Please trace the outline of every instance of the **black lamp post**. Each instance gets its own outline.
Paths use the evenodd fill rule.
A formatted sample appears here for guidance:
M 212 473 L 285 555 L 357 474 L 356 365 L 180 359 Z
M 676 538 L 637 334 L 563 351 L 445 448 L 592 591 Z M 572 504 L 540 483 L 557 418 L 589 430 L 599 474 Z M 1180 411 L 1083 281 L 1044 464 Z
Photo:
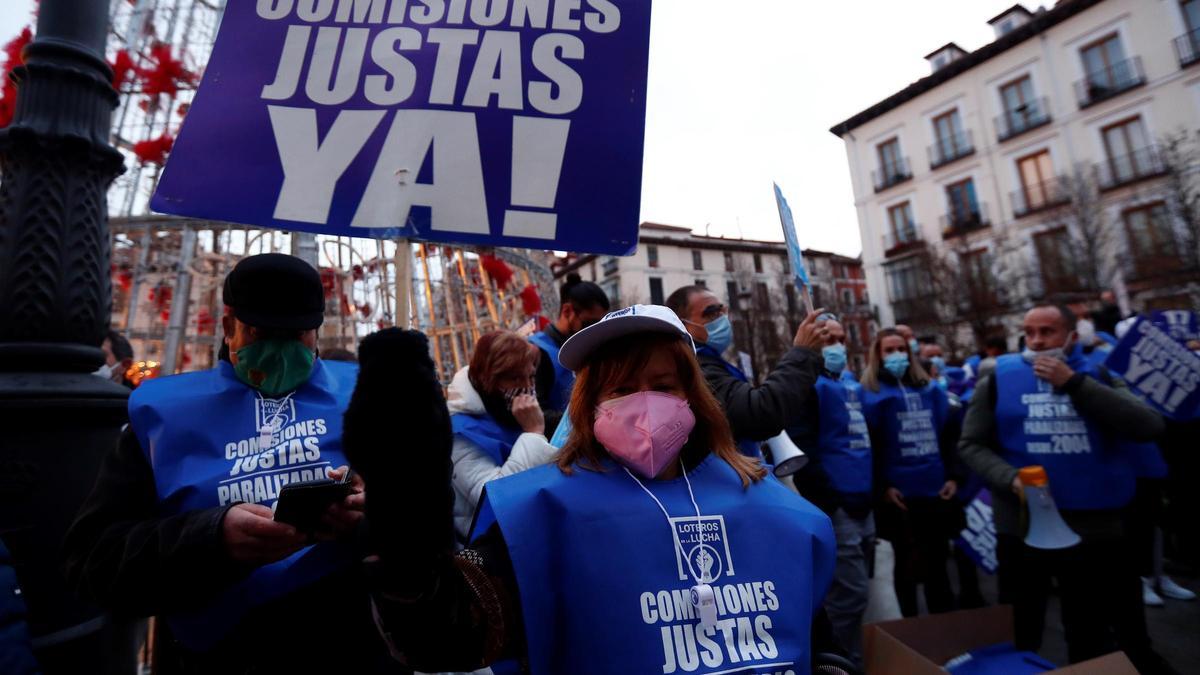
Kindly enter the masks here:
M 97 0 L 41 0 L 36 40 L 25 49 L 25 64 L 12 72 L 19 92 L 15 116 L 9 128 L 0 131 L 0 491 L 0 535 L 13 554 L 29 611 L 29 624 L 43 672 L 132 672 L 133 648 L 129 625 L 113 621 L 72 596 L 61 576 L 59 553 L 62 537 L 95 479 L 101 459 L 113 446 L 125 417 L 126 390 L 110 381 L 89 374 L 104 362 L 99 346 L 108 325 L 111 305 L 106 191 L 123 167 L 122 156 L 108 144 L 112 111 L 119 99 L 110 85 L 112 74 L 104 59 L 108 2 Z

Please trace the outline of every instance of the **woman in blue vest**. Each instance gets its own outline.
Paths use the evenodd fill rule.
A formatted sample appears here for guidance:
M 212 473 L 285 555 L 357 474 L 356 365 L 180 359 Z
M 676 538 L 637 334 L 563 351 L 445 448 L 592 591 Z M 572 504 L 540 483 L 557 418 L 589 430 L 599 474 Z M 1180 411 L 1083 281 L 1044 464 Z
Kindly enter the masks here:
M 877 514 L 880 536 L 891 541 L 895 552 L 895 587 L 903 616 L 917 615 L 916 585 L 922 582 L 929 612 L 936 613 L 954 609 L 946 564 L 950 537 L 962 513 L 954 498 L 958 483 L 946 470 L 954 449 L 943 433 L 948 417 L 947 394 L 931 380 L 913 353 L 909 342 L 895 329 L 883 329 L 875 338 L 863 376 L 863 410 L 870 432 L 876 465 L 877 489 L 884 497 Z
M 568 340 L 559 355 L 578 375 L 568 414 L 574 429 L 557 463 L 489 483 L 476 523 L 477 540 L 454 558 L 444 537 L 427 525 L 439 518 L 427 501 L 438 489 L 419 487 L 429 478 L 413 476 L 413 468 L 437 473 L 438 457 L 420 451 L 403 460 L 393 448 L 351 447 L 351 464 L 363 472 L 372 494 L 385 493 L 402 499 L 377 510 L 368 503 L 368 519 L 375 531 L 394 533 L 397 554 L 380 553 L 376 609 L 381 630 L 401 660 L 419 670 L 469 669 L 514 657 L 533 675 L 703 672 L 810 673 L 812 619 L 829 585 L 835 553 L 830 519 L 769 476 L 760 461 L 739 454 L 723 412 L 707 386 L 682 323 L 665 307 L 636 305 L 612 314 Z M 423 509 L 420 526 L 412 527 L 403 508 Z M 357 415 L 353 403 L 347 419 L 370 421 L 372 414 Z M 364 359 L 364 378 L 373 367 Z
M 495 331 L 482 335 L 475 346 L 470 365 L 457 373 L 448 389 L 448 405 L 454 436 L 452 454 L 455 501 L 455 527 L 461 543 L 466 544 L 474 514 L 485 484 L 490 481 L 550 462 L 555 451 L 546 440 L 544 416 L 533 393 L 534 374 L 539 360 L 539 350 L 512 331 Z
M 606 294 L 597 284 L 582 280 L 578 274 L 570 273 L 560 290 L 560 306 L 558 318 L 528 339 L 543 352 L 537 367 L 536 382 L 539 403 L 546 417 L 548 435 L 552 435 L 567 406 L 575 376 L 572 371 L 561 364 L 558 357 L 559 350 L 568 338 L 584 328 L 597 322 L 609 311 L 610 303 Z

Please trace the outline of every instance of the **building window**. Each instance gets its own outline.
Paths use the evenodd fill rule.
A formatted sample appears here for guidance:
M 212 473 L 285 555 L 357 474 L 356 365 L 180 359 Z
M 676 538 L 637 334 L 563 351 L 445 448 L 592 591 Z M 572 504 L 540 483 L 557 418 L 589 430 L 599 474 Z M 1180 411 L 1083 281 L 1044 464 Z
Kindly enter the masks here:
M 951 228 L 967 228 L 978 224 L 980 220 L 979 209 L 972 178 L 945 186 Z
M 967 299 L 975 308 L 995 304 L 995 295 L 992 280 L 991 266 L 992 262 L 990 253 L 986 248 L 961 254 L 959 258 L 959 262 L 962 273 L 962 277 L 968 288 L 962 289 L 967 295 Z
M 703 288 L 707 288 L 706 281 L 703 279 L 695 279 L 695 281 L 694 285 Z
M 1102 168 L 1101 187 L 1114 187 L 1141 178 L 1153 175 L 1161 169 L 1157 154 L 1151 144 L 1142 118 L 1138 116 L 1102 128 L 1102 134 L 1106 155 L 1106 160 Z
M 734 260 L 732 252 L 727 251 L 723 253 L 724 264 L 724 268 L 726 272 L 734 272 Z
M 912 216 L 910 203 L 906 202 L 890 207 L 887 211 L 890 230 L 890 240 L 886 248 L 891 249 L 901 245 L 915 241 L 917 237 L 915 225 Z
M 910 179 L 912 175 L 906 160 L 902 155 L 898 138 L 893 138 L 877 145 L 877 151 L 879 166 L 878 172 L 874 174 L 875 188 L 877 192 Z
M 853 296 L 852 292 L 848 289 L 843 289 L 842 294 L 843 307 L 849 307 L 853 306 Z
M 650 300 L 651 304 L 662 305 L 664 301 L 663 284 L 661 278 L 655 277 L 650 277 L 649 282 Z
M 1066 228 L 1059 228 L 1034 235 L 1034 242 L 1041 270 L 1041 276 L 1045 292 L 1051 294 L 1058 292 L 1080 290 L 1080 281 L 1072 251 L 1072 240 Z
M 796 288 L 794 284 L 789 283 L 785 286 L 786 290 L 786 296 L 787 310 L 789 314 L 793 314 L 797 311 L 796 292 Z
M 727 297 L 727 307 L 735 311 L 739 308 L 738 301 L 739 289 L 736 281 L 727 281 L 726 285 Z
M 755 285 L 755 309 L 762 311 L 770 311 L 770 306 L 769 293 L 767 284 L 763 282 L 757 282 Z
M 609 256 L 604 259 L 602 265 L 602 271 L 606 277 L 617 273 L 619 266 L 618 258 L 614 256 Z
M 781 256 L 781 267 L 783 275 L 790 275 L 791 273 L 790 262 L 788 257 L 788 255 Z
M 1181 8 L 1188 30 L 1193 31 L 1200 30 L 1200 0 L 1184 0 L 1181 3 Z
M 1125 60 L 1124 52 L 1117 34 L 1112 34 L 1081 49 L 1081 53 L 1088 86 L 1111 90 L 1119 88 L 1118 81 L 1120 66 Z
M 647 245 L 646 250 L 647 253 L 648 267 L 655 268 L 659 267 L 658 249 L 656 245 Z
M 931 150 L 931 165 L 935 168 L 951 161 L 971 154 L 973 148 L 962 127 L 959 113 L 956 109 L 933 118 L 935 144 Z
M 1176 244 L 1170 221 L 1170 217 L 1164 204 L 1160 202 L 1131 209 L 1125 211 L 1123 217 L 1128 240 L 1138 276 L 1143 277 L 1153 276 L 1157 272 L 1167 271 L 1178 267 L 1180 260 L 1176 250 Z
M 857 345 L 859 342 L 858 328 L 856 324 L 851 322 L 852 323 L 848 323 L 846 327 L 850 343 Z
M 1004 113 L 1000 119 L 1000 140 L 1005 140 L 1050 121 L 1044 106 L 1034 96 L 1032 79 L 1027 75 L 1001 86 L 1000 93 Z
M 1017 166 L 1021 188 L 1015 197 L 1014 210 L 1018 216 L 1043 208 L 1057 200 L 1059 189 L 1053 182 L 1053 170 L 1049 150 L 1044 150 L 1017 160 Z
M 692 250 L 692 258 L 693 270 L 703 270 L 703 264 L 701 251 L 697 250 Z
M 918 258 L 908 258 L 901 261 L 888 265 L 887 272 L 890 294 L 893 302 L 918 300 L 926 295 L 929 287 L 927 272 L 922 261 Z
M 763 273 L 763 267 L 762 258 L 760 254 L 757 253 L 753 254 L 753 259 L 754 271 L 759 274 Z

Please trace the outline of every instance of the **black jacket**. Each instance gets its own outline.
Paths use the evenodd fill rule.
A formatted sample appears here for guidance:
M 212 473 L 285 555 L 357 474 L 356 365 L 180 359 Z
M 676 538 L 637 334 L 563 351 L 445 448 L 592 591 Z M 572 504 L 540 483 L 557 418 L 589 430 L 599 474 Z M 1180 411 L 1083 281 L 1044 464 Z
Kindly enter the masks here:
M 764 441 L 777 435 L 802 416 L 811 415 L 816 399 L 815 384 L 823 362 L 821 355 L 817 352 L 806 348 L 792 348 L 786 353 L 760 386 L 741 381 L 729 371 L 727 362 L 709 352 L 697 354 L 704 375 L 710 387 L 725 410 L 735 439 Z M 810 418 L 811 425 L 816 426 L 816 418 Z
M 117 446 L 104 461 L 94 487 L 64 541 L 65 575 L 78 594 L 119 615 L 134 617 L 158 615 L 199 607 L 253 570 L 232 560 L 225 554 L 221 526 L 228 506 L 166 516 L 160 515 L 152 470 L 131 428 L 125 428 Z M 247 613 L 223 642 L 207 654 L 189 653 L 172 639 L 166 621 L 156 621 L 156 660 L 158 673 L 264 673 L 333 672 L 408 673 L 391 661 L 371 619 L 366 582 L 361 569 L 355 566 Z

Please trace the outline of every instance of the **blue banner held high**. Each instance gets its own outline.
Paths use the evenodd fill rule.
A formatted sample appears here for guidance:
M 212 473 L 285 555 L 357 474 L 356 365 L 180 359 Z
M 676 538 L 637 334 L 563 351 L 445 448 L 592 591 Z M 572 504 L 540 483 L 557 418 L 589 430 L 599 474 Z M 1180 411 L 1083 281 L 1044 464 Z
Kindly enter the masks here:
M 621 255 L 633 252 L 638 237 L 651 1 L 600 0 L 547 3 L 471 2 L 388 2 L 384 0 L 240 0 L 228 4 L 209 64 L 150 205 L 159 212 L 283 229 L 366 237 L 396 237 L 479 245 L 528 247 Z
M 1153 321 L 1140 316 L 1107 357 L 1103 365 L 1113 374 L 1125 381 L 1133 392 L 1168 417 L 1181 420 L 1192 419 L 1200 406 L 1200 358 Z
M 810 284 L 801 249 L 799 244 L 792 212 L 778 185 L 774 184 L 774 191 L 788 253 L 789 262 L 796 287 L 800 289 L 808 289 Z

